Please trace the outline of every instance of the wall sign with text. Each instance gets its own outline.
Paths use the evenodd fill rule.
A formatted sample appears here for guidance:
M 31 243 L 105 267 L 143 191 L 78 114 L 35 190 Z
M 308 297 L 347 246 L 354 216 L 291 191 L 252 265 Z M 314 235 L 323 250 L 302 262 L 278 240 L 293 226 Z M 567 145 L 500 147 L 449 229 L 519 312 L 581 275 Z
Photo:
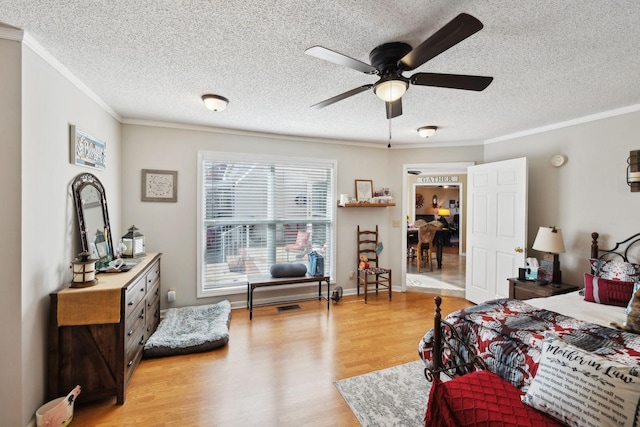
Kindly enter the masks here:
M 418 183 L 454 183 L 458 182 L 458 176 L 430 176 L 428 177 L 418 177 L 417 180 Z
M 106 170 L 106 142 L 90 135 L 85 131 L 74 125 L 70 125 L 70 162 L 73 164 L 90 167 L 102 170 Z

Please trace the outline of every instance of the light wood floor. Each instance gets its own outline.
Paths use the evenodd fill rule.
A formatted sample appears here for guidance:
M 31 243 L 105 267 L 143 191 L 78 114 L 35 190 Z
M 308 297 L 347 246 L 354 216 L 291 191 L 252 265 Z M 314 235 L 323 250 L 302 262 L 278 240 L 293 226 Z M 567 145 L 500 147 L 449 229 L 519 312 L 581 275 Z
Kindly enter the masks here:
M 72 425 L 82 426 L 359 426 L 358 422 L 334 385 L 334 381 L 416 360 L 418 341 L 433 325 L 434 295 L 422 293 L 394 293 L 391 303 L 385 294 L 370 294 L 368 305 L 355 296 L 346 297 L 328 312 L 325 302 L 312 301 L 300 303 L 301 310 L 277 312 L 276 306 L 254 308 L 253 321 L 249 321 L 247 309 L 233 310 L 230 328 L 230 341 L 226 347 L 211 352 L 142 361 L 129 384 L 126 403 L 121 406 L 115 405 L 115 400 L 77 405 Z M 443 315 L 472 304 L 464 299 L 443 297 Z

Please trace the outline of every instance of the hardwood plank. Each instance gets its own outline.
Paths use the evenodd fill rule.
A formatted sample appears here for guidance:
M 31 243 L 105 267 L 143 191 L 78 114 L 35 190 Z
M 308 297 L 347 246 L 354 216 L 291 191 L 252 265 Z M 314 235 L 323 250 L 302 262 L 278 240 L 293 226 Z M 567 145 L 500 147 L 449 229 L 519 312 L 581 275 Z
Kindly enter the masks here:
M 123 406 L 115 405 L 115 399 L 76 406 L 73 424 L 104 427 L 141 426 L 359 426 L 358 422 L 334 385 L 334 381 L 416 360 L 418 340 L 433 326 L 434 294 L 410 293 L 395 293 L 391 302 L 384 293 L 376 297 L 372 293 L 366 306 L 361 297 L 351 296 L 345 298 L 328 312 L 324 301 L 302 302 L 300 310 L 278 313 L 275 306 L 255 307 L 252 322 L 246 309 L 233 309 L 230 330 L 230 341 L 226 347 L 211 352 L 156 359 L 143 359 L 127 388 L 127 401 Z M 473 305 L 464 299 L 444 296 L 442 308 L 444 314 Z

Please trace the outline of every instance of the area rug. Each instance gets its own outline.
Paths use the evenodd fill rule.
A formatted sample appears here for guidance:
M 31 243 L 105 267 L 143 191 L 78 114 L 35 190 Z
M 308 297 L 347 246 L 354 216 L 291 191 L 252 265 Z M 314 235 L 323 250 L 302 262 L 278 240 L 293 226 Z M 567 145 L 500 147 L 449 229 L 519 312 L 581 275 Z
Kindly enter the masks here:
M 413 427 L 424 426 L 424 417 L 431 383 L 427 381 L 424 375 L 424 364 L 421 360 L 342 380 L 336 381 L 336 386 L 358 420 L 363 427 Z

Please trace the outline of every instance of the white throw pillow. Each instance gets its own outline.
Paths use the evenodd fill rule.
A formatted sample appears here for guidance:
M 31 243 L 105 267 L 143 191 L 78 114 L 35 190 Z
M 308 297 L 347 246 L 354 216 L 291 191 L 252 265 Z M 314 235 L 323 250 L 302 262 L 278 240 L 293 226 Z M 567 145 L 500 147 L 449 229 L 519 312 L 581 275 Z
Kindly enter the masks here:
M 640 408 L 640 366 L 627 366 L 590 353 L 562 341 L 552 334 L 546 334 L 542 354 L 536 375 L 527 392 L 522 399 L 524 403 L 549 415 L 570 426 L 617 427 L 637 427 Z

